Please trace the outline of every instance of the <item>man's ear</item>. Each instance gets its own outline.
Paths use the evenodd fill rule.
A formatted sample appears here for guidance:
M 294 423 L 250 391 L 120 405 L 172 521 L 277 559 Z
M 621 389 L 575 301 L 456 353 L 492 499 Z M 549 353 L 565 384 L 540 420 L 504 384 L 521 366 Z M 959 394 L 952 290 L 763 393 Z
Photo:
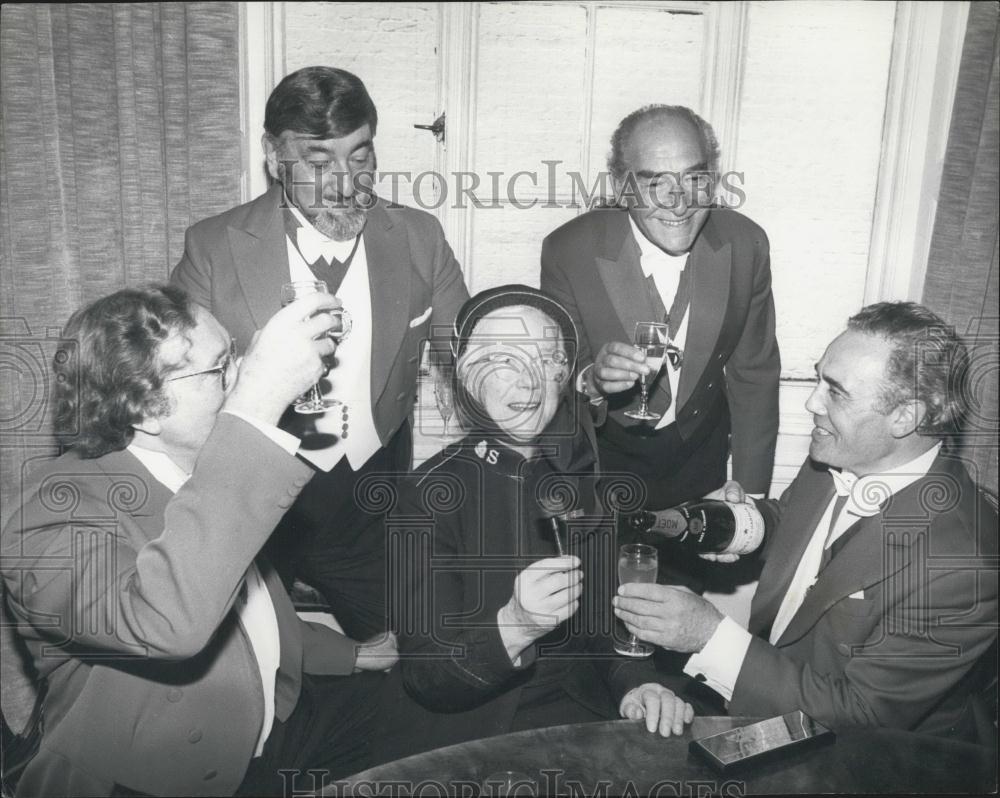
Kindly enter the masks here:
M 162 425 L 158 417 L 147 416 L 132 425 L 133 429 L 137 432 L 141 432 L 147 435 L 154 436 L 158 436 L 162 431 Z
M 274 181 L 281 182 L 281 178 L 279 170 L 280 160 L 278 151 L 279 143 L 271 134 L 265 132 L 262 136 L 262 147 L 265 153 L 266 167 L 268 174 Z
M 896 438 L 905 438 L 918 430 L 926 415 L 927 409 L 923 401 L 917 399 L 902 402 L 891 411 L 892 434 Z

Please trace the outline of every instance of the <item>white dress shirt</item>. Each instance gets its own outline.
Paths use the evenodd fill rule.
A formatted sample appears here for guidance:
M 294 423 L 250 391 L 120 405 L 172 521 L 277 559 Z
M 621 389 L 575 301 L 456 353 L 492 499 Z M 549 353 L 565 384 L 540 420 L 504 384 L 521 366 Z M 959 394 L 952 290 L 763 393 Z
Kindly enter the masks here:
M 640 266 L 646 279 L 652 275 L 663 305 L 669 312 L 674 300 L 679 283 L 680 273 L 684 268 L 689 255 L 671 256 L 646 238 L 629 215 L 628 218 L 633 236 L 640 250 Z M 672 399 L 670 406 L 655 425 L 656 430 L 675 422 L 678 391 L 682 366 L 673 367 L 668 359 L 664 359 L 664 368 L 666 372 L 664 378 L 669 380 Z M 685 309 L 677 334 L 671 342 L 683 351 L 685 343 L 690 313 Z M 585 393 L 584 387 L 587 372 L 593 367 L 591 363 L 578 374 L 576 387 L 578 392 Z M 592 404 L 599 404 L 604 401 L 603 395 L 591 399 Z
M 338 345 L 336 355 L 337 364 L 322 381 L 329 386 L 324 395 L 344 403 L 314 416 L 317 432 L 330 434 L 335 443 L 323 448 L 299 450 L 299 454 L 324 471 L 330 471 L 345 455 L 353 471 L 358 471 L 381 446 L 374 419 L 371 394 L 371 371 L 373 320 L 366 249 L 363 234 L 336 295 L 352 318 L 352 330 Z M 310 224 L 296 207 L 289 206 L 302 227 L 311 230 L 306 235 L 315 247 L 344 261 L 355 247 L 355 240 L 334 241 L 325 237 Z M 316 279 L 293 240 L 286 235 L 290 281 L 310 281 Z M 346 406 L 348 434 L 343 438 L 344 410 Z
M 830 546 L 861 518 L 877 515 L 886 500 L 927 474 L 940 449 L 939 443 L 913 460 L 887 471 L 859 478 L 848 472 L 830 471 L 835 484 L 835 492 L 813 532 L 778 611 L 768 640 L 772 645 L 777 642 L 802 604 L 808 591 L 816 582 L 824 549 Z M 752 638 L 749 632 L 726 616 L 703 649 L 690 657 L 683 671 L 691 676 L 704 675 L 706 684 L 726 699 L 730 700 Z M 831 529 L 832 515 L 838 495 L 849 497 Z
M 645 277 L 652 276 L 664 307 L 669 312 L 675 298 L 679 283 L 680 275 L 686 264 L 689 255 L 672 256 L 647 239 L 629 214 L 628 219 L 633 235 L 640 250 L 640 265 Z M 655 425 L 655 429 L 662 429 L 675 421 L 679 383 L 682 366 L 675 368 L 670 363 L 669 359 L 665 359 L 663 368 L 666 372 L 665 378 L 669 380 L 672 400 L 669 407 L 662 415 Z M 689 319 L 690 315 L 685 308 L 677 333 L 671 342 L 680 349 L 684 349 Z
M 264 717 L 253 757 L 260 756 L 273 724 L 275 711 L 275 680 L 280 661 L 280 638 L 277 619 L 272 601 L 263 578 L 255 563 L 251 563 L 244 578 L 247 588 L 245 601 L 238 598 L 235 606 L 239 620 L 249 640 L 258 666 L 264 701 Z M 177 492 L 190 476 L 164 453 L 143 448 L 133 443 L 126 448 L 149 470 L 153 477 L 173 493 Z M 240 413 L 232 413 L 260 430 L 290 454 L 294 454 L 299 444 L 298 439 L 279 429 L 265 425 Z

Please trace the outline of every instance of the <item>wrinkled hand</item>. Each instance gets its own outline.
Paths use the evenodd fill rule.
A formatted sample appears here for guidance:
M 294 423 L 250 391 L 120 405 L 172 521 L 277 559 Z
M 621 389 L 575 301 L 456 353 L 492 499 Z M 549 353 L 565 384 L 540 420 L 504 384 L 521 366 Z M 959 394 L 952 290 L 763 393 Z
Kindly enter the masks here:
M 649 375 L 650 369 L 646 362 L 646 355 L 635 346 L 621 342 L 610 342 L 603 345 L 597 354 L 590 372 L 590 381 L 599 393 L 605 396 L 630 390 L 642 374 Z
M 652 733 L 658 731 L 661 736 L 668 737 L 672 734 L 682 735 L 684 725 L 693 721 L 694 713 L 692 706 L 676 696 L 671 690 L 657 683 L 646 683 L 629 691 L 622 699 L 619 709 L 621 717 L 633 720 L 645 718 L 647 730 Z
M 390 631 L 357 645 L 356 651 L 355 672 L 362 671 L 385 671 L 391 669 L 398 661 L 398 643 L 395 633 Z
M 573 615 L 578 609 L 583 577 L 578 556 L 571 555 L 541 559 L 533 563 L 519 573 L 515 580 L 513 594 L 508 602 L 498 613 L 498 620 L 501 636 L 513 661 L 522 650 L 535 640 L 543 636 Z
M 711 637 L 724 616 L 708 601 L 692 592 L 661 584 L 627 583 L 619 587 L 618 594 L 613 600 L 615 614 L 624 622 L 628 631 L 641 639 L 671 650 L 687 653 L 700 651 Z
M 289 404 L 321 378 L 325 371 L 322 359 L 335 353 L 336 343 L 326 335 L 338 321 L 325 311 L 342 306 L 339 299 L 329 294 L 313 294 L 301 298 L 279 310 L 255 336 L 241 361 L 236 382 L 226 400 L 224 409 L 239 412 L 265 423 L 275 424 Z
M 729 480 L 720 488 L 705 495 L 705 499 L 722 500 L 732 503 L 745 503 L 748 499 L 745 491 L 738 481 Z M 739 554 L 720 554 L 711 552 L 699 553 L 699 557 L 708 561 L 727 563 L 731 563 L 740 559 Z

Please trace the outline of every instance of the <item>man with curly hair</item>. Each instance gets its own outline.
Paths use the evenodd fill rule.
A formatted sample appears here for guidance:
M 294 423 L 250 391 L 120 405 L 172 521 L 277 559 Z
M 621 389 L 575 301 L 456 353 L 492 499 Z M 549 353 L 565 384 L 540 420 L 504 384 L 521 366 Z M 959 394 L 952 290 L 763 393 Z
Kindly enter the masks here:
M 19 779 L 18 795 L 177 795 L 284 794 L 281 768 L 322 770 L 335 777 L 367 766 L 372 715 L 370 693 L 384 676 L 372 672 L 350 677 L 355 670 L 381 670 L 395 663 L 395 638 L 360 645 L 327 627 L 301 622 L 271 565 L 257 554 L 312 472 L 294 456 L 299 441 L 275 426 L 286 405 L 318 379 L 335 346 L 329 338 L 336 298 L 314 294 L 277 312 L 236 365 L 233 342 L 219 322 L 175 286 L 121 290 L 74 313 L 63 334 L 67 344 L 56 359 L 56 424 L 69 451 L 34 475 L 2 535 L 2 571 L 9 607 L 46 687 L 40 748 Z

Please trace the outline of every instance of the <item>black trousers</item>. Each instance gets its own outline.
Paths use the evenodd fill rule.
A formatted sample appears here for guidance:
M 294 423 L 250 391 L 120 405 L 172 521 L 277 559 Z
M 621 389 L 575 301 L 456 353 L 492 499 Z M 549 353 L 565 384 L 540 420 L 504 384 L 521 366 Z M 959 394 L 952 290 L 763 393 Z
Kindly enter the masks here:
M 705 409 L 702 422 L 687 439 L 682 438 L 675 423 L 655 431 L 650 423 L 625 427 L 610 417 L 597 432 L 602 471 L 606 477 L 616 474 L 627 475 L 642 484 L 645 494 L 644 508 L 652 510 L 664 509 L 700 497 L 724 484 L 729 450 L 730 416 L 724 394 L 720 394 L 714 407 Z
M 260 757 L 253 759 L 236 795 L 247 796 L 286 796 L 319 793 L 325 784 L 368 768 L 373 764 L 371 754 L 375 728 L 374 723 L 379 690 L 384 686 L 386 674 L 364 672 L 348 676 L 317 676 L 303 673 L 302 691 L 295 709 L 285 722 L 275 722 Z
M 630 486 L 627 492 L 638 490 L 646 496 L 642 506 L 650 510 L 664 509 L 697 498 L 719 487 L 725 482 L 729 443 L 730 421 L 725 396 L 720 394 L 715 406 L 706 410 L 701 424 L 687 440 L 682 439 L 675 423 L 657 431 L 649 424 L 625 427 L 610 417 L 597 434 L 603 475 L 598 489 L 603 493 L 609 493 L 612 482 L 625 480 Z M 635 536 L 622 518 L 618 528 L 619 543 L 643 542 L 659 548 L 660 583 L 681 584 L 701 594 L 712 577 L 712 564 L 700 559 L 693 550 L 649 535 Z
M 381 499 L 394 491 L 366 490 L 374 479 L 395 486 L 399 475 L 409 472 L 412 448 L 409 422 L 405 422 L 388 443 L 374 454 L 358 472 L 353 471 L 345 457 L 329 472 L 318 471 L 280 522 L 264 551 L 288 586 L 294 578 L 300 578 L 323 595 L 347 635 L 357 640 L 365 640 L 388 629 L 386 587 L 386 538 L 384 518 L 389 506 Z

